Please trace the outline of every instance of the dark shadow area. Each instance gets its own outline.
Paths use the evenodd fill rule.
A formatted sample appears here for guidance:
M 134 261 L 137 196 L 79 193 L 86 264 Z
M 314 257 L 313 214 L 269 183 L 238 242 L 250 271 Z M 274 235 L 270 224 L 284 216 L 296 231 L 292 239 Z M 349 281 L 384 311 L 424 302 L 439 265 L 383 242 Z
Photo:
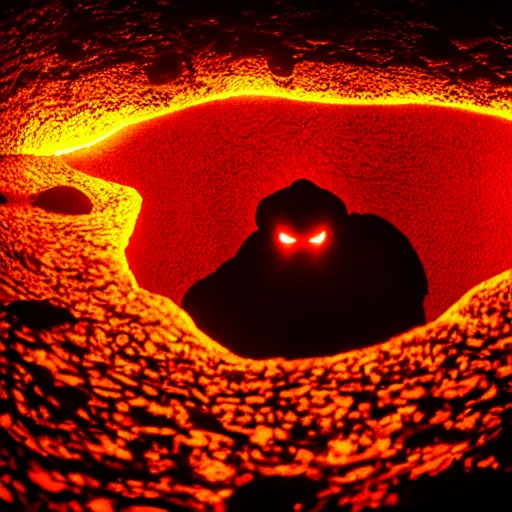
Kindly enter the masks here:
M 258 478 L 236 490 L 226 503 L 226 512 L 258 512 L 265 511 L 294 512 L 298 510 L 308 511 L 313 509 L 317 502 L 316 495 L 320 488 L 319 484 L 304 477 L 269 477 L 265 478 Z
M 247 238 L 234 257 L 220 266 L 217 271 L 194 284 L 183 297 L 182 306 L 193 318 L 201 330 L 234 352 L 245 357 L 260 359 L 275 357 L 295 358 L 331 355 L 347 350 L 377 343 L 426 322 L 423 302 L 428 290 L 426 277 L 420 260 L 407 238 L 388 222 L 376 215 L 348 213 L 346 206 L 337 196 L 307 180 L 297 180 L 291 185 L 263 199 L 257 208 L 256 219 L 258 229 Z
M 68 309 L 53 304 L 47 300 L 17 300 L 9 303 L 5 308 L 8 314 L 13 317 L 18 325 L 25 326 L 31 329 L 40 330 L 51 329 L 66 324 L 74 324 L 78 321 Z
M 377 508 L 363 506 L 359 509 L 368 512 L 375 510 L 402 512 L 430 512 L 440 507 L 444 510 L 486 510 L 498 512 L 504 512 L 510 509 L 509 497 L 512 478 L 510 474 L 488 470 L 477 470 L 471 473 L 464 472 L 457 463 L 456 468 L 448 470 L 435 477 L 429 476 L 422 477 L 417 480 L 402 480 L 399 485 L 390 485 L 387 496 L 399 493 L 398 503 L 391 505 L 384 505 Z M 318 497 L 326 483 L 312 481 L 304 477 L 268 477 L 257 479 L 235 490 L 234 494 L 226 502 L 226 512 L 252 511 L 293 512 L 352 512 L 352 505 L 339 505 L 340 494 L 323 498 Z
M 86 194 L 72 186 L 58 185 L 38 193 L 34 199 L 32 204 L 47 211 L 57 213 L 73 215 L 83 215 L 88 214 L 92 211 L 93 205 L 91 200 Z

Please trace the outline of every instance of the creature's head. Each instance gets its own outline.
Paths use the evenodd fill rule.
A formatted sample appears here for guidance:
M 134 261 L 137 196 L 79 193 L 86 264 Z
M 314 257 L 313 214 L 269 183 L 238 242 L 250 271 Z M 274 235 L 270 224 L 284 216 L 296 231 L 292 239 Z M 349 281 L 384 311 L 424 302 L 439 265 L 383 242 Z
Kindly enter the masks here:
M 269 247 L 275 249 L 276 253 L 290 261 L 305 263 L 326 253 L 334 247 L 342 231 L 348 226 L 348 214 L 346 206 L 341 199 L 334 194 L 305 179 L 301 179 L 294 182 L 288 187 L 280 190 L 263 199 L 257 208 L 256 217 L 257 226 L 267 240 Z

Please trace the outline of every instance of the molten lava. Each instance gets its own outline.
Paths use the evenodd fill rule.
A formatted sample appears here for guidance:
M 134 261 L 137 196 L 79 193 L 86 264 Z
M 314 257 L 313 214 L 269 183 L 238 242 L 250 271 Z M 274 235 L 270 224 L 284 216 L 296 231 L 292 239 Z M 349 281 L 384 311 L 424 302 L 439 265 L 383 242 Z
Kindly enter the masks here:
M 486 23 L 500 34 L 480 40 L 463 33 L 467 24 L 453 22 L 457 33 L 447 35 L 423 2 L 410 2 L 412 19 L 375 9 L 385 29 L 377 28 L 373 11 L 358 13 L 367 30 L 324 30 L 315 12 L 301 13 L 275 1 L 269 14 L 240 12 L 233 18 L 175 12 L 164 2 L 145 2 L 141 16 L 121 7 L 112 15 L 102 2 L 33 2 L 29 12 L 8 15 L 2 40 L 2 107 L 0 116 L 0 331 L 0 507 L 12 510 L 109 511 L 221 510 L 251 485 L 275 489 L 275 482 L 312 483 L 320 508 L 392 506 L 411 496 L 428 502 L 431 488 L 421 483 L 447 479 L 451 491 L 462 480 L 457 508 L 483 497 L 488 509 L 495 493 L 482 492 L 479 479 L 500 476 L 510 485 L 512 441 L 512 271 L 490 277 L 510 266 L 510 111 L 509 62 L 500 68 L 508 43 L 503 23 Z M 330 358 L 256 361 L 237 358 L 195 329 L 192 320 L 169 299 L 144 289 L 145 284 L 176 299 L 190 283 L 228 257 L 250 229 L 258 199 L 303 174 L 347 199 L 350 208 L 371 211 L 387 217 L 411 238 L 430 274 L 430 319 L 452 307 L 430 324 L 375 347 Z M 42 191 L 71 186 L 91 199 L 91 213 L 70 215 L 33 203 Z M 242 99 L 212 103 L 248 94 L 271 96 L 267 101 Z M 501 55 L 485 58 L 486 47 L 502 49 Z M 124 255 L 132 232 L 128 254 L 139 288 Z M 90 154 L 69 153 L 91 145 Z M 65 155 L 80 172 L 55 155 Z M 171 113 L 143 124 L 135 123 Z
M 425 303 L 428 320 L 434 320 L 472 287 L 510 267 L 512 260 L 512 244 L 502 242 L 512 237 L 512 218 L 509 214 L 512 181 L 507 178 L 512 164 L 512 152 L 503 151 L 503 147 L 512 147 L 512 124 L 501 119 L 448 108 L 416 106 L 363 106 L 329 105 L 259 97 L 246 97 L 210 103 L 134 126 L 93 147 L 63 156 L 65 162 L 89 175 L 135 188 L 143 197 L 142 208 L 127 250 L 128 263 L 140 286 L 179 302 L 189 286 L 234 255 L 244 239 L 255 229 L 254 213 L 260 199 L 302 177 L 308 178 L 340 196 L 351 211 L 375 213 L 392 222 L 409 238 L 426 268 L 430 292 Z M 283 227 L 282 231 L 293 239 L 299 236 Z

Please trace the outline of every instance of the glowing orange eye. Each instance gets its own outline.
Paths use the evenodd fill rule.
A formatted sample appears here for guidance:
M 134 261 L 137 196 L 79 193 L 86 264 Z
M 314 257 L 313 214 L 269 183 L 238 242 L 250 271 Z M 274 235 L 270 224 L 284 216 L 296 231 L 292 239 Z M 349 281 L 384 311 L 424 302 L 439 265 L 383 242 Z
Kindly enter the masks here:
M 310 238 L 309 242 L 313 244 L 322 244 L 324 241 L 326 237 L 326 233 L 327 232 L 323 231 L 322 232 L 315 236 L 311 238 Z
M 290 236 L 283 232 L 282 231 L 279 235 L 279 239 L 282 243 L 287 244 L 292 244 L 296 242 L 296 239 Z

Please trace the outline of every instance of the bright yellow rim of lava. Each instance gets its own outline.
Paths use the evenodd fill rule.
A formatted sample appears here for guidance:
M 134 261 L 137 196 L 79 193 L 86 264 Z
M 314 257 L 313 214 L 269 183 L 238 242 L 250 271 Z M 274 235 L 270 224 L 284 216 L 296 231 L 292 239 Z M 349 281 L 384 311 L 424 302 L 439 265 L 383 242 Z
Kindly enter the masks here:
M 37 92 L 37 98 L 57 98 L 65 91 L 69 101 L 45 112 L 32 115 L 28 112 L 23 113 L 28 120 L 21 129 L 11 130 L 14 153 L 41 156 L 58 156 L 91 146 L 106 139 L 127 126 L 208 102 L 251 95 L 337 105 L 424 105 L 456 108 L 512 121 L 512 101 L 507 87 L 494 85 L 486 80 L 477 80 L 468 85 L 461 82 L 457 84 L 416 69 L 401 67 L 382 69 L 363 68 L 350 65 L 303 62 L 296 65 L 293 75 L 287 78 L 274 77 L 263 59 L 246 59 L 232 63 L 207 61 L 198 63 L 193 79 L 184 78 L 173 83 L 160 86 L 151 85 L 140 69 L 129 65 L 120 66 L 74 82 L 54 82 L 42 85 Z M 18 97 L 13 106 L 22 104 L 22 97 Z M 11 120 L 6 118 L 5 123 L 12 124 Z

